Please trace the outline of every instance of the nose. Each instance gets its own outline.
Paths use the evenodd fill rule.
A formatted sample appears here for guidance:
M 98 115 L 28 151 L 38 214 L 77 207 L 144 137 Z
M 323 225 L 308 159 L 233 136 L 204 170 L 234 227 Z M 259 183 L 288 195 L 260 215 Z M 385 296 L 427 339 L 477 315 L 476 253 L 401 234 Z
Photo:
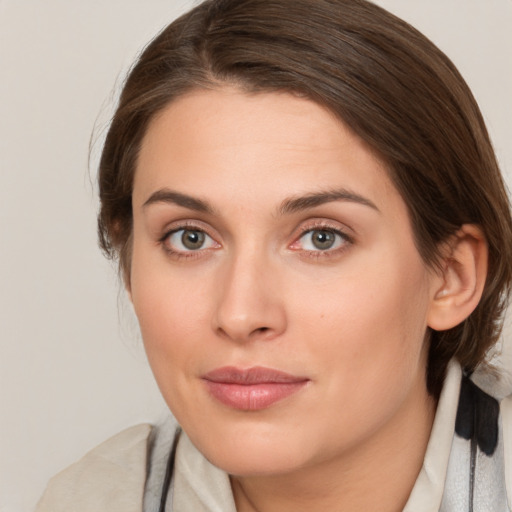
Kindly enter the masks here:
M 254 253 L 234 256 L 231 262 L 227 263 L 221 277 L 216 308 L 213 318 L 215 332 L 219 335 L 237 342 L 245 342 L 258 339 L 265 340 L 274 339 L 285 331 L 287 322 L 285 305 L 279 278 L 279 269 L 274 266 L 262 255 L 258 255 Z

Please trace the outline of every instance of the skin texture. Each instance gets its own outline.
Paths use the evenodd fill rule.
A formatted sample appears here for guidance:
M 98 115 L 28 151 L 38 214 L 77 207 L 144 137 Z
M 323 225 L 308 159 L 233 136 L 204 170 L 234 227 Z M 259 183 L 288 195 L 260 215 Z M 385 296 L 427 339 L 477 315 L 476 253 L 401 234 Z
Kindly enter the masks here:
M 325 109 L 309 101 L 283 93 L 248 94 L 228 88 L 190 93 L 173 102 L 151 122 L 140 152 L 133 191 L 133 255 L 129 289 L 151 366 L 164 398 L 189 437 L 211 462 L 230 473 L 239 511 L 334 510 L 402 510 L 420 469 L 436 405 L 427 393 L 425 381 L 427 325 L 438 322 L 440 329 L 454 322 L 452 292 L 472 287 L 471 277 L 456 269 L 446 276 L 425 266 L 415 246 L 406 207 L 387 175 L 384 164 L 351 131 Z M 212 397 L 202 376 L 224 365 L 245 369 L 260 365 L 307 379 L 306 386 L 284 399 L 258 411 L 235 410 Z M 182 244 L 182 229 L 205 232 L 204 244 L 190 250 Z M 312 230 L 326 230 L 335 240 L 331 249 L 319 250 L 312 241 Z M 320 205 L 294 198 L 341 190 L 345 198 L 324 197 Z M 479 233 L 470 229 L 459 237 L 471 253 Z M 168 191 L 203 201 L 184 200 Z

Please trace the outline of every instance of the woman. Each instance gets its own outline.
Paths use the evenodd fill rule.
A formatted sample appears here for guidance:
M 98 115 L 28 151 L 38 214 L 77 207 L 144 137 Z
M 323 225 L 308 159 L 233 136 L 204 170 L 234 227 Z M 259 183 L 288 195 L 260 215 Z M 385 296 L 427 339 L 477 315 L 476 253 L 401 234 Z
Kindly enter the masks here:
M 511 398 L 499 402 L 468 379 L 497 341 L 511 281 L 512 227 L 509 204 L 484 123 L 472 95 L 451 62 L 417 31 L 377 6 L 362 0 L 207 0 L 166 28 L 143 52 L 128 77 L 107 136 L 100 165 L 100 244 L 110 257 L 118 257 L 125 285 L 137 315 L 149 361 L 164 398 L 180 426 L 136 427 L 108 441 L 52 481 L 37 510 L 286 511 L 308 510 L 503 511 L 512 509 Z

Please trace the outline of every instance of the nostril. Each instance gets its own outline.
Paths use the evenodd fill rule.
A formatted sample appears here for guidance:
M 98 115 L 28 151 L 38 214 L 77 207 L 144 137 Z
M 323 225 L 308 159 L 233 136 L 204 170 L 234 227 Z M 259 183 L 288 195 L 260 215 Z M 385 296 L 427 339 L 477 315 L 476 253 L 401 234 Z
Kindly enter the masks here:
M 268 327 L 262 327 L 254 329 L 252 333 L 250 334 L 264 334 L 270 331 L 271 329 Z

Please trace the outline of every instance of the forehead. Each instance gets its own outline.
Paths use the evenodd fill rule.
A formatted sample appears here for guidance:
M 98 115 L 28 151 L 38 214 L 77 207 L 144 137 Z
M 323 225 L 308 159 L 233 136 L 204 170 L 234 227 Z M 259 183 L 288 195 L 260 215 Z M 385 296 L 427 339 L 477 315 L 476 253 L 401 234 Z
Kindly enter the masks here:
M 232 88 L 195 91 L 172 102 L 153 119 L 149 126 L 140 150 L 134 185 L 134 204 L 141 204 L 156 190 L 169 187 L 191 195 L 205 195 L 221 202 L 228 199 L 232 202 L 238 199 L 248 204 L 273 200 L 278 202 L 282 197 L 341 187 L 379 199 L 389 196 L 396 200 L 397 193 L 388 176 L 386 166 L 364 142 L 328 110 L 309 100 L 284 93 L 268 93 L 248 94 Z

